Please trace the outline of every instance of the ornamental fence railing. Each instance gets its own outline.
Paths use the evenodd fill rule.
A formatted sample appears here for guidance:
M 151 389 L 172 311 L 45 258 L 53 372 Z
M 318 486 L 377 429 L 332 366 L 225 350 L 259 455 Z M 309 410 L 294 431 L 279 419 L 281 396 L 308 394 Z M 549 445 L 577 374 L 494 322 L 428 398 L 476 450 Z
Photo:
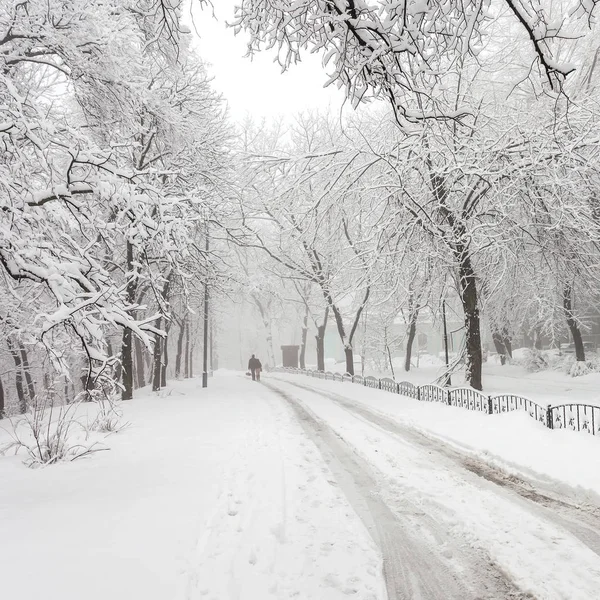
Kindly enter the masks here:
M 575 403 L 543 406 L 525 397 L 512 394 L 487 395 L 469 387 L 447 388 L 432 384 L 418 386 L 406 381 L 397 382 L 390 378 L 378 379 L 372 376 L 351 375 L 306 369 L 278 368 L 277 371 L 305 375 L 320 379 L 341 382 L 348 382 L 408 397 L 421 401 L 436 402 L 489 414 L 499 414 L 521 409 L 550 429 L 568 429 L 600 436 L 600 406 Z

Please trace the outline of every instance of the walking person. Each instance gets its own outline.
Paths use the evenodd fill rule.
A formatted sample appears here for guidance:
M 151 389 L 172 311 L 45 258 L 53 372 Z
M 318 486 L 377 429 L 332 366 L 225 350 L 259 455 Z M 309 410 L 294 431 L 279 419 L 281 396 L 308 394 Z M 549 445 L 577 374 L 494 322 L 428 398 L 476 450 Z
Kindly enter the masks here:
M 262 369 L 262 365 L 259 359 L 258 360 L 253 353 L 248 364 L 248 369 L 251 373 L 252 379 L 254 381 L 260 381 L 260 373 Z

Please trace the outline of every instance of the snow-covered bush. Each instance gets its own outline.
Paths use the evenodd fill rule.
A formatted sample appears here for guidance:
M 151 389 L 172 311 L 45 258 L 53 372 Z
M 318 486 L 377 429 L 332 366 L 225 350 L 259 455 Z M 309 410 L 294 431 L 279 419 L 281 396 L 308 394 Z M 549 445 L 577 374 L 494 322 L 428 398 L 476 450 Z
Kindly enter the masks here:
M 571 377 L 577 377 L 589 374 L 591 372 L 590 368 L 591 362 L 589 366 L 587 361 L 576 361 L 570 366 L 569 373 Z
M 532 349 L 527 349 L 523 352 L 522 357 L 516 362 L 524 367 L 529 372 L 538 372 L 549 368 L 549 364 L 547 359 L 542 352 L 534 348 Z
M 122 411 L 119 409 L 117 400 L 113 397 L 100 393 L 95 394 L 92 392 L 92 399 L 96 406 L 98 411 L 94 418 L 87 427 L 87 431 L 95 431 L 103 433 L 117 433 L 130 424 L 122 421 Z
M 89 440 L 89 433 L 77 417 L 78 409 L 87 393 L 83 393 L 73 403 L 57 405 L 54 397 L 49 394 L 40 395 L 31 403 L 29 411 L 17 419 L 10 420 L 12 441 L 0 449 L 1 454 L 13 450 L 16 454 L 23 450 L 27 456 L 25 464 L 30 467 L 44 466 L 63 461 L 71 461 L 89 455 L 94 452 L 107 449 L 98 442 Z
M 584 361 L 576 361 L 572 363 L 568 371 L 571 377 L 577 377 L 586 375 L 592 373 L 596 373 L 600 372 L 600 361 L 599 357 L 595 354 L 590 354 L 588 360 Z

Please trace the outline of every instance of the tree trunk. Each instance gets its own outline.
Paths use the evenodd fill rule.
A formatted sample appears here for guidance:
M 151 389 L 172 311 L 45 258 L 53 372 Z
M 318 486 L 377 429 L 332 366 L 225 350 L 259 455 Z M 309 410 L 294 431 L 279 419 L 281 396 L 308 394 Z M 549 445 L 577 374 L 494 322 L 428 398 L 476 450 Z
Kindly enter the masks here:
M 325 325 L 320 325 L 317 329 L 316 341 L 317 361 L 317 371 L 325 371 L 324 358 L 324 345 Z
M 27 402 L 23 385 L 23 377 L 21 365 L 21 357 L 19 352 L 15 348 L 11 339 L 7 337 L 7 342 L 8 348 L 13 358 L 15 365 L 15 386 L 16 388 L 19 406 L 19 410 L 21 414 L 25 413 L 27 410 Z
M 575 347 L 576 359 L 578 361 L 585 361 L 585 352 L 581 332 L 573 313 L 572 290 L 572 286 L 568 284 L 564 286 L 563 295 L 563 305 L 567 323 L 572 336 Z
M 146 385 L 145 376 L 145 371 L 144 350 L 141 342 L 137 337 L 135 340 L 136 371 L 136 382 L 137 388 L 142 388 Z
M 505 327 L 505 329 L 503 329 L 503 342 L 507 352 L 508 357 L 511 359 L 513 358 L 512 351 L 512 344 L 510 336 L 508 331 Z
M 507 350 L 504 343 L 504 339 L 498 330 L 494 329 L 492 331 L 492 340 L 494 344 L 496 351 L 500 357 L 501 365 L 505 365 L 506 362 Z
M 389 362 L 391 374 L 393 379 L 395 379 L 395 374 L 391 352 L 389 345 L 386 342 L 385 348 L 387 352 L 387 355 Z
M 308 329 L 308 321 L 309 311 L 307 305 L 305 312 L 302 325 L 301 336 L 301 342 L 299 360 L 301 370 L 306 368 L 305 363 L 306 345 Z
M 123 387 L 121 397 L 122 400 L 128 400 L 133 398 L 134 381 L 133 372 L 133 334 L 132 330 L 128 328 L 124 328 L 122 337 L 121 354 L 121 371 Z M 134 254 L 132 242 L 126 241 L 126 272 L 129 277 L 126 289 L 126 301 L 128 305 L 134 304 L 137 284 L 137 279 L 134 275 Z
M 159 334 L 155 334 L 154 338 L 153 359 L 153 368 L 152 391 L 159 391 L 161 386 L 161 347 L 162 339 Z M 162 323 L 162 317 L 159 317 L 156 325 L 159 330 Z
M 190 348 L 189 366 L 190 372 L 190 378 L 193 378 L 193 359 L 194 345 L 192 344 Z
M 354 370 L 353 351 L 352 347 L 345 347 L 344 351 L 345 355 L 346 363 L 346 373 L 351 374 L 349 375 L 354 375 Z
M 166 325 L 164 338 L 155 333 L 155 338 L 153 358 L 153 374 L 152 391 L 159 391 L 162 386 L 166 385 L 166 371 L 162 372 L 166 358 L 168 329 L 169 331 L 169 324 Z M 166 306 L 168 302 L 171 278 L 171 272 L 167 276 L 161 291 L 161 296 Z M 157 323 L 157 329 L 161 328 L 163 317 L 160 316 Z M 161 311 L 164 309 L 161 306 Z
M 170 322 L 165 329 L 166 331 L 166 335 L 162 342 L 163 344 L 162 348 L 163 350 L 162 354 L 161 375 L 161 387 L 165 387 L 167 383 L 167 370 L 169 358 L 168 357 L 168 338 L 170 327 Z
M 185 357 L 184 376 L 186 379 L 190 377 L 190 337 L 189 330 L 190 328 L 188 319 L 186 319 L 185 328 Z
M 410 372 L 410 368 L 412 353 L 412 349 L 414 341 L 416 334 L 416 326 L 417 316 L 412 313 L 410 318 L 406 348 L 405 363 L 404 367 L 406 372 Z
M 346 340 L 346 336 L 342 316 L 337 306 L 330 302 L 331 307 L 340 339 L 344 345 L 344 350 L 346 361 L 346 373 L 354 376 L 354 371 L 353 352 L 350 343 Z
M 21 357 L 21 361 L 22 367 L 25 377 L 30 403 L 34 400 L 36 394 L 35 389 L 34 383 L 31 376 L 30 367 L 28 359 L 28 355 L 25 347 L 19 342 L 19 350 Z
M 1 378 L 0 381 L 0 419 L 3 419 L 5 415 L 5 397 L 3 384 Z
M 466 352 L 466 376 L 468 384 L 475 389 L 482 390 L 482 370 L 483 356 L 481 344 L 480 321 L 478 302 L 478 293 L 475 273 L 467 240 L 468 238 L 464 222 L 456 218 L 453 212 L 447 206 L 448 191 L 443 177 L 433 174 L 429 162 L 432 191 L 438 203 L 438 209 L 452 229 L 453 236 L 450 245 L 458 265 L 459 285 L 459 294 L 464 312 L 465 324 Z
M 181 372 L 183 352 L 183 345 L 186 327 L 187 321 L 187 315 L 181 322 L 179 332 L 177 340 L 176 350 L 175 371 L 175 376 L 178 380 L 181 376 Z
M 476 284 L 476 279 L 468 249 L 459 244 L 459 253 L 460 261 L 459 274 L 460 280 L 459 284 L 460 296 L 462 302 L 465 318 L 466 346 L 466 378 L 470 386 L 477 390 L 482 390 L 482 354 L 480 328 L 480 319 L 478 303 L 478 294 Z
M 314 324 L 317 325 L 317 337 L 316 335 L 317 348 L 316 346 L 317 353 L 317 371 L 325 371 L 324 358 L 324 339 L 328 320 L 329 310 L 329 306 L 326 306 L 323 322 L 321 325 Z

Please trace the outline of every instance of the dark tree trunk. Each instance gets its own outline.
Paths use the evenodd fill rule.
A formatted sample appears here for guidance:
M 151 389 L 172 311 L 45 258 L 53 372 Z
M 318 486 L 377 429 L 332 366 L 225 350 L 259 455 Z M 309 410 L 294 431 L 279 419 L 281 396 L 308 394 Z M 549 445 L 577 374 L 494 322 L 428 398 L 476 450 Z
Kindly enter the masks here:
M 21 414 L 25 413 L 27 410 L 27 402 L 23 385 L 23 377 L 21 363 L 21 356 L 14 346 L 11 339 L 7 337 L 7 344 L 15 365 L 15 386 L 16 388 L 19 406 L 19 410 Z
M 412 314 L 411 314 L 409 326 L 408 335 L 406 346 L 405 364 L 404 367 L 406 372 L 410 371 L 410 367 L 412 354 L 412 349 L 415 337 L 416 337 L 416 326 L 417 316 Z
M 581 332 L 573 313 L 572 290 L 572 286 L 568 284 L 564 286 L 563 295 L 563 305 L 567 323 L 572 336 L 575 347 L 576 359 L 578 361 L 585 361 L 585 352 Z
M 503 342 L 507 352 L 508 357 L 512 359 L 513 358 L 512 351 L 512 344 L 510 336 L 507 330 L 505 330 L 507 329 L 503 330 Z
M 409 286 L 408 300 L 409 320 L 408 334 L 406 347 L 405 362 L 404 366 L 406 373 L 410 371 L 412 353 L 412 349 L 416 333 L 416 327 L 418 318 L 419 310 L 418 304 L 415 300 L 415 294 L 412 280 Z
M 121 397 L 122 400 L 128 400 L 133 398 L 134 381 L 133 366 L 133 331 L 126 327 L 123 331 L 121 350 L 121 371 L 123 387 Z M 126 243 L 126 271 L 129 277 L 126 289 L 126 302 L 130 305 L 134 304 L 137 284 L 137 279 L 134 275 L 134 251 L 132 243 L 128 241 Z
M 163 373 L 167 350 L 167 340 L 169 325 L 166 325 L 164 339 L 161 335 L 155 334 L 154 350 L 153 355 L 153 374 L 152 391 L 159 391 L 162 386 L 166 385 L 166 369 Z M 166 306 L 168 302 L 170 287 L 171 275 L 169 272 L 161 291 L 162 298 Z M 161 328 L 163 317 L 158 318 L 157 329 Z
M 344 350 L 346 362 L 346 373 L 351 374 L 349 375 L 354 375 L 354 370 L 353 349 L 350 347 L 346 347 Z
M 317 328 L 316 342 L 317 360 L 317 371 L 325 371 L 324 358 L 324 343 L 325 327 L 326 326 L 322 325 Z
M 3 384 L 1 378 L 0 381 L 0 419 L 3 419 L 5 415 L 5 397 Z
M 136 384 L 137 388 L 142 388 L 146 385 L 145 376 L 145 367 L 143 346 L 140 340 L 136 336 L 135 341 L 135 359 L 136 367 L 135 371 L 136 375 Z
M 346 362 L 346 373 L 354 376 L 354 370 L 353 353 L 351 345 L 351 341 L 346 341 L 346 336 L 342 316 L 337 306 L 330 302 L 331 307 L 340 339 L 344 345 L 344 350 Z
M 306 346 L 307 337 L 308 329 L 308 318 L 309 314 L 308 307 L 306 307 L 305 314 L 303 320 L 301 334 L 301 342 L 299 358 L 300 366 L 301 370 L 306 368 L 305 364 Z
M 166 329 L 166 335 L 162 342 L 163 344 L 162 349 L 163 347 L 161 370 L 161 387 L 165 387 L 167 383 L 167 370 L 169 358 L 168 357 L 168 336 L 170 328 L 170 322 Z
M 161 349 L 162 339 L 159 334 L 155 334 L 154 340 L 153 357 L 153 368 L 152 391 L 159 391 L 161 386 Z M 156 325 L 159 330 L 162 323 L 162 317 L 159 318 Z
M 478 390 L 482 390 L 482 370 L 483 356 L 481 344 L 480 321 L 476 277 L 468 244 L 465 225 L 461 219 L 457 219 L 454 214 L 447 206 L 448 191 L 443 177 L 434 174 L 430 171 L 432 191 L 438 203 L 438 209 L 452 229 L 452 240 L 450 244 L 455 258 L 458 264 L 459 286 L 459 294 L 464 312 L 465 324 L 466 352 L 466 377 L 470 386 Z M 472 201 L 469 206 L 476 206 Z
M 88 368 L 85 372 L 85 374 L 81 376 L 82 390 L 88 392 L 94 389 L 94 382 L 91 376 L 91 370 L 88 362 Z M 86 400 L 90 402 L 91 398 L 88 394 Z
M 28 355 L 25 347 L 19 342 L 19 350 L 21 357 L 21 361 L 22 367 L 25 377 L 30 402 L 34 401 L 35 395 L 35 388 L 33 380 L 31 374 L 30 367 L 28 359 Z
M 364 297 L 356 313 L 350 333 L 347 338 L 346 335 L 343 320 L 340 310 L 333 302 L 329 294 L 325 292 L 325 297 L 328 301 L 334 315 L 335 320 L 339 336 L 344 346 L 344 350 L 346 359 L 346 372 L 351 375 L 354 375 L 354 367 L 352 342 L 363 310 L 364 310 L 370 294 L 370 286 L 367 286 Z
M 179 379 L 181 375 L 181 370 L 183 354 L 183 343 L 185 334 L 187 319 L 187 315 L 184 320 L 181 321 L 177 341 L 176 351 L 175 370 L 175 377 Z
M 189 366 L 190 378 L 193 378 L 193 360 L 194 346 L 193 343 L 190 347 Z
M 460 265 L 459 269 L 460 285 L 460 297 L 462 302 L 465 318 L 466 346 L 467 357 L 466 372 L 467 380 L 471 387 L 478 390 L 482 390 L 482 354 L 480 328 L 480 319 L 478 303 L 478 295 L 475 275 L 468 250 L 459 245 Z
M 504 339 L 500 332 L 495 329 L 492 332 L 492 340 L 494 344 L 496 351 L 500 357 L 501 365 L 505 365 L 506 361 L 507 350 L 504 343 Z
M 395 379 L 395 374 L 394 370 L 393 361 L 390 348 L 386 341 L 385 347 L 387 354 L 388 359 L 391 373 L 393 379 Z

